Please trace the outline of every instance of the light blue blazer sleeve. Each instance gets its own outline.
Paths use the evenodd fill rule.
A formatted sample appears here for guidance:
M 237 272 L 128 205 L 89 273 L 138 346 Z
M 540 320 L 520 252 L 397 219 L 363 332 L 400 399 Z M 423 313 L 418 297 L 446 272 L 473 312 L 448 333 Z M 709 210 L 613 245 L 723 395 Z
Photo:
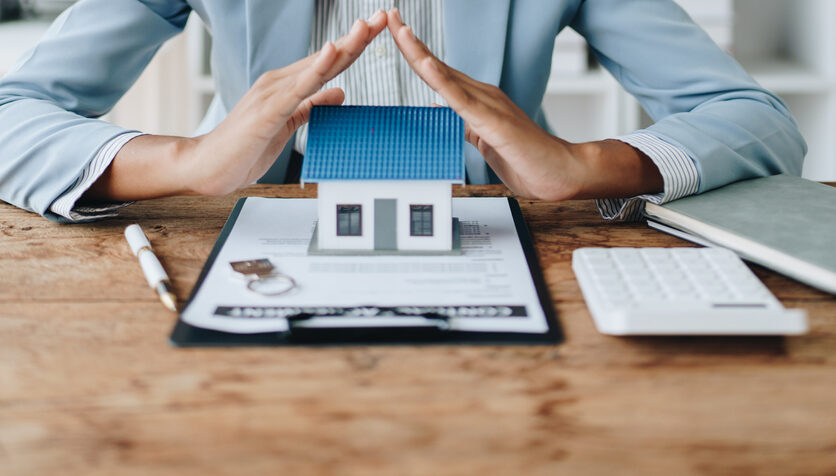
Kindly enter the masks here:
M 597 58 L 631 94 L 635 96 L 656 123 L 645 131 L 685 150 L 694 160 L 700 174 L 699 192 L 703 192 L 738 180 L 781 173 L 800 175 L 806 145 L 789 110 L 782 100 L 762 88 L 729 56 L 716 46 L 704 32 L 691 21 L 680 7 L 668 0 L 584 0 L 571 26 L 585 37 Z
M 162 43 L 182 30 L 190 12 L 185 2 L 177 0 L 83 0 L 62 14 L 51 27 L 41 42 L 21 59 L 12 71 L 0 80 L 0 199 L 22 208 L 56 219 L 48 210 L 53 201 L 69 188 L 102 146 L 125 130 L 95 118 L 107 113 L 138 77 Z

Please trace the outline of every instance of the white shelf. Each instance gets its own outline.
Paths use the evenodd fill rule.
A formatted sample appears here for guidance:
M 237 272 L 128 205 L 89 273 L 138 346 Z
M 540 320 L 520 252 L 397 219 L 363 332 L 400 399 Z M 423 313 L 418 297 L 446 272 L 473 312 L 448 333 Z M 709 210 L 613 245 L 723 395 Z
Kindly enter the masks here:
M 836 83 L 832 78 L 806 67 L 800 63 L 783 59 L 770 60 L 772 61 L 742 62 L 745 68 L 763 87 L 780 95 L 785 94 L 825 94 L 834 89 Z
M 730 25 L 732 31 L 720 36 L 731 36 L 730 50 L 737 56 L 743 66 L 761 85 L 784 99 L 795 116 L 809 147 L 802 175 L 813 180 L 836 181 L 836 0 L 680 0 L 690 5 L 697 22 L 705 21 L 710 30 L 719 24 Z M 589 140 L 627 133 L 650 123 L 636 101 L 625 92 L 606 71 L 599 69 L 575 76 L 556 76 L 550 79 L 543 105 L 544 111 L 559 135 L 565 135 L 567 140 Z M 721 21 L 712 20 L 711 12 L 722 12 Z

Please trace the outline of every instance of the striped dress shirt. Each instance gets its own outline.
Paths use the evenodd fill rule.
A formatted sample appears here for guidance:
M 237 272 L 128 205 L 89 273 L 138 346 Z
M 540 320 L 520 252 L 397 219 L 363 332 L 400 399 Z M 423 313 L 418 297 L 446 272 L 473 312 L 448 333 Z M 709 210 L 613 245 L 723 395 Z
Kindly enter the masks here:
M 425 106 L 435 103 L 446 104 L 441 97 L 413 73 L 399 52 L 391 36 L 385 32 L 375 38 L 358 60 L 343 73 L 326 84 L 324 88 L 341 87 L 346 93 L 345 104 L 360 105 L 402 105 Z M 335 41 L 346 33 L 357 18 L 369 18 L 376 10 L 398 7 L 417 34 L 438 57 L 444 58 L 443 12 L 442 0 L 317 0 L 316 4 L 309 53 L 315 53 L 328 41 Z M 658 166 L 664 181 L 664 192 L 623 199 L 596 199 L 598 210 L 605 219 L 637 220 L 641 218 L 645 201 L 659 204 L 697 193 L 699 185 L 699 174 L 694 162 L 685 151 L 648 133 L 642 131 L 615 138 L 642 151 Z M 75 183 L 50 206 L 51 211 L 71 221 L 88 221 L 114 216 L 127 202 L 91 207 L 77 201 L 105 171 L 119 151 L 128 141 L 142 134 L 135 130 L 118 136 L 103 146 Z M 297 132 L 294 149 L 303 154 L 307 135 L 307 124 Z
M 357 61 L 344 72 L 326 84 L 325 89 L 339 87 L 345 91 L 345 105 L 410 106 L 429 106 L 434 103 L 446 105 L 443 99 L 414 73 L 400 53 L 391 35 L 385 31 L 374 39 Z M 387 10 L 393 7 L 399 8 L 404 18 L 408 18 L 417 36 L 439 57 L 444 57 L 443 16 L 442 0 L 318 0 L 316 4 L 309 53 L 314 54 L 328 41 L 335 41 L 344 35 L 358 18 L 367 19 L 380 9 Z M 294 148 L 304 155 L 307 133 L 307 124 L 298 130 Z

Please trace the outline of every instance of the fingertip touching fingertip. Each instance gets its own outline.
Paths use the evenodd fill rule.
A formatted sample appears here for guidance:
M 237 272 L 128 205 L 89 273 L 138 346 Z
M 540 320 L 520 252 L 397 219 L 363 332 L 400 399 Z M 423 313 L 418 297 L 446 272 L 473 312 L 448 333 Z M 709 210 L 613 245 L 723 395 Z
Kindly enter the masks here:
M 390 11 L 397 21 L 403 23 L 403 20 L 399 10 L 397 7 L 393 7 Z
M 386 14 L 384 10 L 383 9 L 379 9 L 373 13 L 368 19 L 369 22 L 374 21 L 379 18 L 383 15 L 385 16 Z

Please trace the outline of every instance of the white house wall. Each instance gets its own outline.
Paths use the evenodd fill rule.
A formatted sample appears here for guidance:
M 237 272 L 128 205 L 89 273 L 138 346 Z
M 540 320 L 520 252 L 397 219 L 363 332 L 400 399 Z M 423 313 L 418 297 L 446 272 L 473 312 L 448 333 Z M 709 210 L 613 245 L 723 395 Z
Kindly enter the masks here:
M 357 249 L 370 250 L 374 249 L 374 199 L 397 199 L 397 247 L 401 250 L 450 250 L 452 245 L 452 236 L 451 183 L 439 181 L 346 181 L 344 182 L 324 182 L 318 184 L 319 248 L 324 249 Z M 338 204 L 352 205 L 357 204 L 362 206 L 361 226 L 363 236 L 336 236 L 336 208 Z M 433 236 L 410 236 L 410 205 L 433 205 Z

